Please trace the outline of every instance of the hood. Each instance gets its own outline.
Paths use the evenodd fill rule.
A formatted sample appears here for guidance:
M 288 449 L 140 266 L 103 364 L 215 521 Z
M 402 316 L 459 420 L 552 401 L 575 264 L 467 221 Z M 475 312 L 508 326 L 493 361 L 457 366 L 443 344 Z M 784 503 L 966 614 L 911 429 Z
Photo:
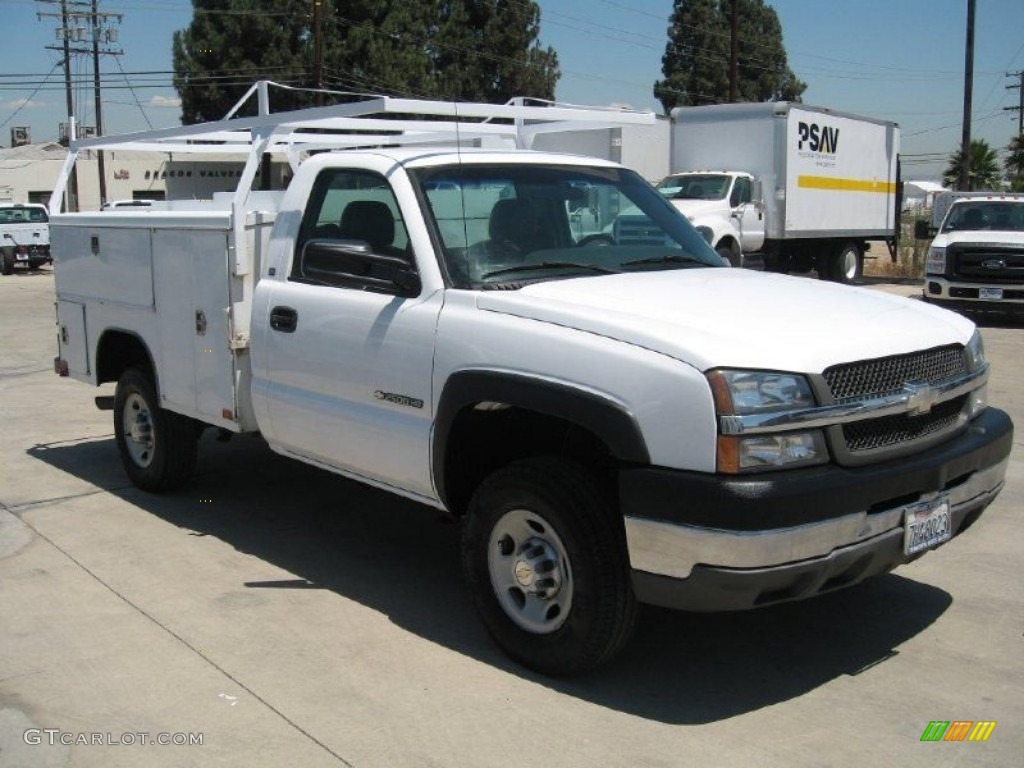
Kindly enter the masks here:
M 711 214 L 719 214 L 724 210 L 728 208 L 728 201 L 723 199 L 715 200 L 681 199 L 669 199 L 673 206 L 686 216 L 695 219 L 701 216 Z
M 1017 248 L 1024 248 L 1024 233 L 1016 231 L 970 230 L 956 230 L 940 234 L 935 237 L 931 245 L 937 247 L 943 247 L 953 244 L 967 244 L 1000 245 Z
M 952 343 L 968 343 L 975 325 L 958 315 L 913 299 L 810 279 L 727 268 L 696 268 L 556 280 L 527 286 L 517 291 L 479 293 L 478 309 L 559 325 L 614 339 L 665 354 L 704 371 L 718 367 L 762 369 L 817 373 L 834 364 L 904 353 Z

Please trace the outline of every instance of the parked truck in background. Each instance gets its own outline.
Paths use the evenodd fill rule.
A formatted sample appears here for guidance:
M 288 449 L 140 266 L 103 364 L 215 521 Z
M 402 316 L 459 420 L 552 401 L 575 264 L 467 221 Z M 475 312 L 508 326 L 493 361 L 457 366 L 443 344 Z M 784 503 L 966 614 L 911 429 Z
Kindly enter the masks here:
M 50 247 L 47 207 L 39 204 L 0 203 L 0 272 L 5 275 L 12 274 L 16 265 L 23 265 L 32 271 L 52 261 Z
M 931 222 L 920 220 L 915 228 L 915 235 L 920 239 L 933 237 L 927 252 L 923 298 L 928 302 L 966 312 L 994 312 L 1024 316 L 1024 194 L 1006 194 L 991 192 L 948 192 L 935 196 Z
M 974 524 L 1003 487 L 1013 432 L 1009 417 L 986 402 L 988 368 L 979 331 L 964 317 L 903 298 L 727 267 L 677 209 L 635 173 L 611 162 L 569 155 L 463 147 L 467 137 L 491 138 L 550 128 L 553 121 L 602 123 L 614 117 L 579 110 L 422 102 L 383 98 L 307 111 L 264 115 L 143 135 L 122 144 L 113 136 L 73 143 L 71 149 L 161 145 L 175 154 L 204 151 L 212 137 L 249 154 L 235 194 L 206 203 L 155 202 L 149 210 L 58 215 L 61 187 L 52 198 L 58 320 L 57 372 L 96 385 L 115 382 L 113 431 L 126 473 L 138 487 L 155 492 L 177 489 L 189 479 L 201 431 L 258 432 L 281 454 L 444 510 L 462 523 L 461 561 L 466 582 L 486 629 L 509 656 L 548 675 L 584 672 L 610 660 L 627 642 L 641 602 L 700 611 L 745 609 L 818 595 L 878 575 L 942 545 Z M 285 192 L 249 189 L 266 153 L 288 156 L 295 174 Z M 595 200 L 629 218 L 597 233 L 571 227 L 570 212 Z M 435 120 L 403 120 L 390 115 L 433 115 Z
M 894 261 L 899 221 L 899 130 L 897 124 L 792 102 L 679 107 L 671 112 L 671 173 L 658 187 L 724 257 L 735 266 L 762 259 L 766 270 L 783 272 L 816 270 L 819 277 L 849 284 L 862 274 L 864 256 L 871 240 L 881 241 Z

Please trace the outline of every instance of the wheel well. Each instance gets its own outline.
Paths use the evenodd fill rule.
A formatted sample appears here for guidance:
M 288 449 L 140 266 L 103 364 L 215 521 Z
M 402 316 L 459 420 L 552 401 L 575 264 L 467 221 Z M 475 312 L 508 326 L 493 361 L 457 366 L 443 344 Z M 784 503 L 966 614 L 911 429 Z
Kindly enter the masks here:
M 474 491 L 487 476 L 508 463 L 533 456 L 559 456 L 574 460 L 592 473 L 601 484 L 607 483 L 611 493 L 617 494 L 615 469 L 617 464 L 608 446 L 594 433 L 569 421 L 527 409 L 494 403 L 476 403 L 464 407 L 455 418 L 445 447 L 444 485 L 447 507 L 455 516 L 463 514 Z
M 729 249 L 734 254 L 738 253 L 739 249 L 737 241 L 731 235 L 727 235 L 721 239 L 715 247 L 716 250 L 724 247 Z
M 149 350 L 139 337 L 131 332 L 111 330 L 103 334 L 97 347 L 97 383 L 116 382 L 129 367 L 138 367 L 147 372 L 155 387 L 156 383 L 155 369 Z

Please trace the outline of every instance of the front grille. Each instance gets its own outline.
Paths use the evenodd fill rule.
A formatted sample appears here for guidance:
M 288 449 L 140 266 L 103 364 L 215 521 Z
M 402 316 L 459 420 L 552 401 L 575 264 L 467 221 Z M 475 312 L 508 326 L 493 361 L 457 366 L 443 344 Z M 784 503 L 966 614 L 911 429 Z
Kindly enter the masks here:
M 938 433 L 957 424 L 967 396 L 966 395 L 936 405 L 929 413 L 921 415 L 899 414 L 847 424 L 843 426 L 843 434 L 849 451 L 858 452 L 894 446 Z
M 823 375 L 835 402 L 841 403 L 857 399 L 864 399 L 900 393 L 907 382 L 934 384 L 966 372 L 966 364 L 962 346 L 950 345 L 920 352 L 833 366 L 825 370 Z
M 1024 249 L 984 245 L 953 245 L 948 248 L 947 255 L 952 265 L 952 278 L 970 282 L 1001 283 L 1024 283 Z
M 980 288 L 966 288 L 953 286 L 949 290 L 950 298 L 979 299 L 980 295 Z M 1003 300 L 1024 300 L 1024 290 L 1016 289 L 1004 289 L 1002 295 Z

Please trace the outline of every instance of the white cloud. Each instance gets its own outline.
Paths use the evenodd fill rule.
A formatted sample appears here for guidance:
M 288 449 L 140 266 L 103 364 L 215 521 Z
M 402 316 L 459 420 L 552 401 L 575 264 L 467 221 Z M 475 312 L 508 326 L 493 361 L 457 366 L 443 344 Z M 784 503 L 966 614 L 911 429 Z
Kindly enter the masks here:
M 154 95 L 146 104 L 146 106 L 156 108 L 179 108 L 181 105 L 181 99 L 177 97 L 168 97 L 160 95 Z
M 23 98 L 13 99 L 0 104 L 4 109 L 31 109 L 42 108 L 48 106 L 45 102 Z

